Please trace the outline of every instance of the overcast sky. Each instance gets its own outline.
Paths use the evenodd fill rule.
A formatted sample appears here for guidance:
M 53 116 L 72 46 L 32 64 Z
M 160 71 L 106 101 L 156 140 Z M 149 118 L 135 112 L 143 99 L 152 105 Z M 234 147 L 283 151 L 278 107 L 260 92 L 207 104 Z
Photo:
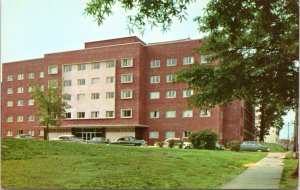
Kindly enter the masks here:
M 83 15 L 84 9 L 88 0 L 1 0 L 1 63 L 30 59 L 41 58 L 45 54 L 79 49 L 83 49 L 85 42 L 95 41 L 129 36 L 129 32 L 126 28 L 126 17 L 128 14 L 118 7 L 114 8 L 114 15 L 108 18 L 102 26 L 98 26 L 92 17 Z M 186 21 L 182 23 L 174 21 L 171 30 L 166 33 L 162 33 L 160 29 L 151 30 L 147 30 L 143 37 L 137 33 L 130 35 L 135 35 L 147 43 L 182 39 L 187 38 L 197 39 L 203 37 L 197 29 L 197 24 L 192 21 L 194 17 L 203 14 L 203 9 L 209 0 L 199 0 L 187 9 L 189 14 Z M 287 124 L 280 134 L 281 138 L 287 138 Z M 294 117 L 291 112 L 285 119 L 286 123 L 294 121 Z M 293 133 L 292 127 L 290 127 L 290 138 Z

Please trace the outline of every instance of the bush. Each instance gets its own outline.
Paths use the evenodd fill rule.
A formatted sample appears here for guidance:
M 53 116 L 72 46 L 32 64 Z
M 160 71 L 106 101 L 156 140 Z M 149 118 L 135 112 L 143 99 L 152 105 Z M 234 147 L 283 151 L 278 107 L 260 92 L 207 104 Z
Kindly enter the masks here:
M 168 142 L 168 146 L 169 148 L 173 148 L 176 144 L 176 141 L 174 140 L 169 140 Z
M 206 129 L 200 131 L 191 133 L 190 137 L 191 141 L 192 144 L 194 148 L 199 149 L 209 149 L 214 150 L 216 145 L 217 139 L 218 138 L 217 133 L 214 132 L 210 130 Z
M 162 141 L 154 143 L 157 144 L 161 149 L 164 145 L 164 141 Z
M 240 141 L 232 140 L 234 141 L 230 141 L 226 143 L 226 148 L 231 150 L 232 151 L 239 151 L 240 150 L 240 146 L 241 142 Z

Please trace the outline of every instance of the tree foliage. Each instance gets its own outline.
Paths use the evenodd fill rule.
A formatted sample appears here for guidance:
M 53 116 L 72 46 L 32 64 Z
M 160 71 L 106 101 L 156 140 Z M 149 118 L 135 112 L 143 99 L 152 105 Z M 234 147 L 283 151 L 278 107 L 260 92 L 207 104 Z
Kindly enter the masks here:
M 60 86 L 53 85 L 49 85 L 48 89 L 45 91 L 41 89 L 40 89 L 36 84 L 34 89 L 36 89 L 32 92 L 32 96 L 34 99 L 34 104 L 37 109 L 36 115 L 38 116 L 39 120 L 39 125 L 41 126 L 45 126 L 47 127 L 46 134 L 48 140 L 49 138 L 48 133 L 50 125 L 51 126 L 59 127 L 61 125 L 62 121 L 65 117 L 64 114 L 66 109 L 68 109 L 72 107 L 67 103 L 65 94 L 62 94 Z

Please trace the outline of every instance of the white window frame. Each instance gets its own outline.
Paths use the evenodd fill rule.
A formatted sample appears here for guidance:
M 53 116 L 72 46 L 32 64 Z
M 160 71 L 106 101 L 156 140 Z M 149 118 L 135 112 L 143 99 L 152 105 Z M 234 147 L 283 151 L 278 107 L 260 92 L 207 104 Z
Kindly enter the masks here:
M 13 81 L 13 75 L 7 75 L 7 79 L 6 77 L 7 81 Z
M 77 119 L 84 119 L 85 117 L 85 112 L 77 112 L 76 116 L 77 114 Z
M 165 118 L 176 118 L 176 110 L 167 110 L 165 113 Z
M 193 89 L 186 89 L 184 90 L 183 91 L 183 97 L 185 98 L 189 97 L 193 95 Z M 190 94 L 187 93 L 190 92 Z
M 187 56 L 183 58 L 183 65 L 187 65 L 194 64 L 194 57 L 192 56 Z
M 176 98 L 176 90 L 170 90 L 166 92 L 166 98 L 169 99 Z
M 110 60 L 106 62 L 106 68 L 115 68 L 115 60 Z
M 13 134 L 12 130 L 7 130 L 6 132 L 6 136 L 13 136 Z
M 28 106 L 33 106 L 34 104 L 34 99 L 29 99 L 28 102 Z
M 100 69 L 100 62 L 96 62 L 91 64 L 91 69 L 93 70 Z
M 23 93 L 24 92 L 24 88 L 22 87 L 18 87 L 17 89 L 17 93 Z
M 13 88 L 9 87 L 7 89 L 7 94 L 13 94 Z
M 79 86 L 83 86 L 87 83 L 85 83 L 85 79 L 77 79 L 77 85 Z
M 109 110 L 105 112 L 105 117 L 108 118 L 114 118 L 115 116 L 115 112 L 111 110 Z M 108 116 L 111 115 L 112 112 L 112 116 Z
M 72 86 L 72 80 L 64 80 L 63 82 L 63 86 L 66 87 Z
M 6 121 L 6 122 L 10 123 L 13 122 L 13 116 L 7 116 Z
M 28 91 L 29 93 L 34 92 L 35 88 L 34 86 L 28 86 Z
M 34 130 L 29 130 L 28 133 L 29 134 L 32 136 L 34 136 Z
M 93 118 L 99 118 L 100 116 L 100 112 L 98 111 L 91 111 L 91 118 L 95 119 Z
M 106 99 L 114 99 L 115 97 L 115 92 L 106 92 Z
M 133 74 L 132 73 L 128 73 L 126 74 L 122 74 L 121 77 L 121 83 L 132 83 L 133 81 Z
M 100 99 L 100 93 L 96 92 L 97 93 L 91 93 L 91 100 L 95 100 Z
M 44 130 L 39 130 L 39 136 L 44 136 Z
M 133 67 L 133 58 L 122 58 L 121 61 L 121 68 Z
M 18 74 L 17 76 L 17 80 L 23 80 L 24 79 L 24 75 L 22 74 Z
M 151 60 L 150 63 L 150 68 L 159 68 L 160 66 L 160 60 Z
M 41 91 L 45 91 L 45 85 L 41 85 L 40 88 Z
M 80 71 L 86 70 L 86 64 L 78 64 L 77 66 L 77 70 Z
M 160 99 L 160 92 L 150 92 L 149 94 L 149 98 L 152 99 Z
M 56 65 L 52 65 L 54 66 L 48 66 L 48 73 L 49 75 L 58 74 L 58 66 Z
M 17 100 L 17 106 L 21 106 L 19 107 L 24 106 L 24 100 Z
M 167 59 L 166 62 L 166 66 L 176 66 L 177 64 L 177 59 L 175 58 L 169 58 L 171 59 Z
M 171 83 L 175 81 L 175 75 L 173 74 L 169 75 L 166 75 L 166 83 Z
M 121 118 L 132 118 L 133 114 L 132 109 L 122 109 L 120 110 L 121 114 L 120 112 Z M 126 111 L 130 111 L 130 116 L 124 116 L 124 114 Z
M 72 70 L 72 65 L 64 65 L 63 67 L 64 73 L 69 72 L 73 71 Z
M 24 121 L 24 117 L 22 116 L 17 116 L 17 122 L 23 122 Z
M 121 90 L 121 99 L 132 99 L 133 97 L 133 90 L 131 89 L 127 89 L 125 90 Z
M 31 122 L 33 122 L 35 118 L 34 119 L 34 115 L 29 115 L 28 117 L 28 121 Z
M 65 115 L 65 119 L 71 119 L 71 114 L 72 116 L 71 112 L 66 112 Z
M 28 79 L 34 79 L 35 77 L 34 72 L 30 72 L 29 74 L 28 72 Z
M 207 59 L 208 55 L 201 55 L 200 59 L 200 63 L 203 64 L 208 62 Z
M 45 74 L 44 71 L 40 71 L 39 74 L 39 78 L 44 78 Z
M 158 75 L 154 75 L 156 76 L 150 76 L 150 84 L 153 84 L 160 83 L 160 76 Z
M 115 77 L 113 76 L 107 76 L 106 79 L 106 83 L 114 83 L 115 79 Z
M 159 137 L 159 131 L 150 131 L 149 134 L 149 139 L 158 139 Z
M 8 101 L 7 102 L 7 107 L 13 107 L 13 104 L 14 102 L 10 100 Z
M 149 118 L 159 118 L 159 111 L 155 110 L 151 111 L 149 113 Z
M 176 134 L 175 131 L 166 131 L 165 133 L 165 137 L 166 139 L 169 138 L 175 138 Z
M 185 118 L 189 118 L 193 117 L 193 110 L 184 110 L 182 113 L 182 117 Z
M 210 117 L 211 115 L 211 109 L 204 109 L 200 110 L 200 117 Z

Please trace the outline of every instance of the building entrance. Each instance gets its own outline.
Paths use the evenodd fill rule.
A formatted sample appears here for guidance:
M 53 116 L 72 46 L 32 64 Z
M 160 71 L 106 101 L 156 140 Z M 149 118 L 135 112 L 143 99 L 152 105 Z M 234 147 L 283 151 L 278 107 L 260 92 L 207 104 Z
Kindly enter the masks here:
M 89 140 L 93 138 L 94 137 L 105 137 L 105 132 L 104 128 L 95 129 L 93 128 L 86 129 L 78 128 L 73 128 L 72 131 L 72 133 L 75 137 L 80 138 L 85 140 Z

